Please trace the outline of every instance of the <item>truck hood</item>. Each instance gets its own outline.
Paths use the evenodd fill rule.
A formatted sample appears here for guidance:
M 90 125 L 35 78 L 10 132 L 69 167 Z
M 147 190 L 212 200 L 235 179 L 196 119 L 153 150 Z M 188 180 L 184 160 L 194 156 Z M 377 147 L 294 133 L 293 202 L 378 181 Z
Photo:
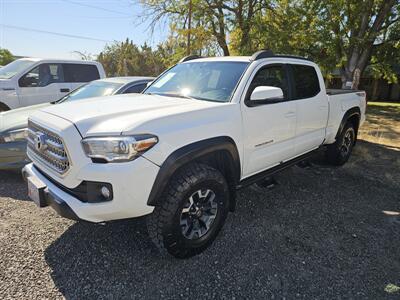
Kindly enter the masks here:
M 5 132 L 11 130 L 15 130 L 25 128 L 27 127 L 28 119 L 31 114 L 40 109 L 46 107 L 50 105 L 50 103 L 45 103 L 43 104 L 33 105 L 4 112 L 0 113 L 0 132 Z
M 221 105 L 220 103 L 182 98 L 140 94 L 128 94 L 124 95 L 119 95 L 86 99 L 78 102 L 62 103 L 58 105 L 50 106 L 43 109 L 41 111 L 54 115 L 74 123 L 83 137 L 101 135 L 120 134 L 124 132 L 130 132 L 143 125 L 148 121 L 152 121 L 174 115 Z

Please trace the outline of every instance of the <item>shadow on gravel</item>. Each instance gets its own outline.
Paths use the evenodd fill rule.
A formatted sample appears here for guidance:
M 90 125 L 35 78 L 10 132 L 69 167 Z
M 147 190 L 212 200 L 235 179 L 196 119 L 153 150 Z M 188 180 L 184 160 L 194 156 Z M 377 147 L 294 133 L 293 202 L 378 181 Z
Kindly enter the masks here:
M 271 190 L 248 188 L 239 192 L 237 212 L 230 215 L 222 232 L 210 249 L 200 255 L 188 260 L 180 260 L 160 256 L 148 238 L 144 219 L 121 221 L 103 226 L 76 222 L 45 250 L 45 258 L 52 271 L 52 278 L 56 286 L 67 299 L 136 298 L 156 299 L 161 298 L 240 298 L 263 299 L 274 298 L 346 298 L 397 299 L 400 295 L 396 287 L 400 286 L 400 225 L 397 221 L 400 210 L 399 187 L 389 178 L 399 175 L 398 161 L 400 152 L 364 142 L 360 142 L 350 163 L 342 168 L 329 168 L 312 163 L 310 168 L 293 167 L 278 176 L 279 185 Z M 394 163 L 383 170 L 382 164 Z
M 17 171 L 12 170 L 10 171 L 0 171 L 0 198 L 5 197 L 13 198 L 13 199 L 26 201 L 30 201 L 27 196 L 27 192 L 25 183 L 19 170 Z

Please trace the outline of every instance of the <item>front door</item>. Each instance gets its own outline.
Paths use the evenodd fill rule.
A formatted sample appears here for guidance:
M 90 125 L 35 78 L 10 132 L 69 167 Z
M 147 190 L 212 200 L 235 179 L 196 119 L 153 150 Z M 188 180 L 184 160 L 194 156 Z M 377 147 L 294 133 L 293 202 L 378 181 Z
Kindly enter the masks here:
M 49 102 L 57 100 L 70 91 L 70 84 L 64 82 L 64 78 L 61 64 L 49 63 L 42 63 L 34 68 L 19 79 L 18 84 L 19 86 L 17 90 L 18 96 L 21 106 L 26 106 Z
M 247 177 L 253 175 L 289 159 L 293 157 L 294 153 L 294 139 L 296 127 L 296 106 L 293 101 L 289 101 L 290 97 L 290 92 L 287 66 L 283 64 L 263 65 L 255 72 L 246 94 L 246 101 L 242 104 L 242 112 L 244 132 L 244 152 L 243 177 Z M 284 99 L 271 99 L 269 104 L 267 100 L 261 104 L 250 100 L 250 95 L 256 86 L 270 86 L 282 88 Z

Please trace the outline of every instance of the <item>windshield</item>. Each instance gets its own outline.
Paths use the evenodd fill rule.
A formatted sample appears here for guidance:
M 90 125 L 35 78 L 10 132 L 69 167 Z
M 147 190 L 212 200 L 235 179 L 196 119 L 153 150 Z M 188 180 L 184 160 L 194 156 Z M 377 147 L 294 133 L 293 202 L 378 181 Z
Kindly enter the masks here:
M 34 61 L 26 60 L 17 60 L 12 62 L 1 68 L 0 69 L 0 79 L 9 79 L 20 72 L 25 70 L 31 66 L 35 63 Z
M 233 92 L 237 84 L 248 64 L 247 62 L 222 62 L 210 61 L 208 62 L 192 62 L 179 64 L 170 69 L 152 84 L 149 88 L 145 90 L 144 94 L 155 94 L 169 96 L 187 97 L 202 100 L 221 102 L 229 102 Z
M 73 101 L 82 99 L 87 98 L 104 96 L 108 96 L 113 94 L 124 84 L 119 83 L 100 81 L 93 81 L 76 89 L 69 94 L 59 100 L 57 103 L 68 101 Z

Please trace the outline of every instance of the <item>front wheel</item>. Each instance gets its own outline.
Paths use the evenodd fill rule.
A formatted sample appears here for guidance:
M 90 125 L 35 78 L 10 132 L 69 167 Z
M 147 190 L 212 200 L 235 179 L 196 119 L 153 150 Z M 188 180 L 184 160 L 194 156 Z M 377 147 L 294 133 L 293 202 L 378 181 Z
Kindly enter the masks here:
M 201 253 L 213 242 L 224 223 L 229 209 L 229 193 L 228 186 L 224 177 L 219 171 L 207 165 L 194 163 L 185 167 L 172 177 L 171 181 L 165 192 L 165 196 L 160 206 L 156 206 L 153 212 L 147 219 L 147 225 L 149 234 L 155 244 L 161 251 L 165 251 L 178 258 L 186 258 Z
M 329 145 L 326 153 L 328 162 L 334 165 L 341 166 L 347 162 L 352 152 L 356 139 L 356 132 L 353 124 L 347 123 L 344 127 L 342 131 L 334 144 Z

